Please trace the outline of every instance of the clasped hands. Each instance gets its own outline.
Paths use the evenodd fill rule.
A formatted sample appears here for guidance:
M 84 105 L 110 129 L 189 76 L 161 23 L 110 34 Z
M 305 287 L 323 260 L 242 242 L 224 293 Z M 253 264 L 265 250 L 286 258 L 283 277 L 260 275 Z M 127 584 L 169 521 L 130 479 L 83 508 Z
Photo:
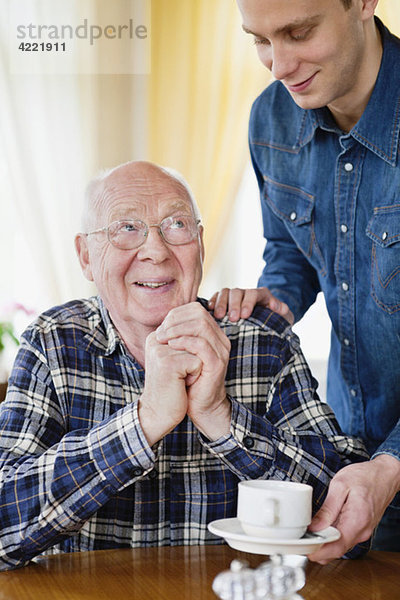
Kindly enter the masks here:
M 188 415 L 196 426 L 208 439 L 215 440 L 228 433 L 230 428 L 231 408 L 225 389 L 225 378 L 230 352 L 230 341 L 206 309 L 197 301 L 171 309 L 160 326 L 147 337 L 145 351 L 145 370 L 146 374 L 144 391 L 139 401 L 139 419 L 144 433 L 151 446 L 172 430 Z

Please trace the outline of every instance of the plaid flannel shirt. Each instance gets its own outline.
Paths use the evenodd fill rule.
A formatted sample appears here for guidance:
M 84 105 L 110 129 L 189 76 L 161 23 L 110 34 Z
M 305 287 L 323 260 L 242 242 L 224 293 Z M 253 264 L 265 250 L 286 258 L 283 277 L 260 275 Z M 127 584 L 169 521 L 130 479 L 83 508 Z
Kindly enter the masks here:
M 267 309 L 257 307 L 249 319 L 230 324 L 226 317 L 219 323 L 232 343 L 226 378 L 226 389 L 232 406 L 231 433 L 214 442 L 206 439 L 187 417 L 154 447 L 149 447 L 138 418 L 138 400 L 144 389 L 145 371 L 128 352 L 100 298 L 68 302 L 45 312 L 25 331 L 9 382 L 7 398 L 0 406 L 0 570 L 22 566 L 41 552 L 67 552 L 120 547 L 223 543 L 206 529 L 211 520 L 236 516 L 237 483 L 242 479 L 271 478 L 310 483 L 314 489 L 314 511 L 321 505 L 332 475 L 346 464 L 368 458 L 361 443 L 342 434 L 328 405 L 320 401 L 315 391 L 316 386 L 299 347 L 298 340 L 284 320 Z

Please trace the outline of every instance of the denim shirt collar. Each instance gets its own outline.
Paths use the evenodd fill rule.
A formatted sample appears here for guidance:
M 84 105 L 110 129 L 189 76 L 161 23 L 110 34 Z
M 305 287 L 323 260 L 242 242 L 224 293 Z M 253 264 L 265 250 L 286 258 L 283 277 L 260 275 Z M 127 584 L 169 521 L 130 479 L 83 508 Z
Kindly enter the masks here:
M 396 84 L 397 78 L 392 77 L 393 72 L 398 71 L 400 67 L 397 61 L 396 48 L 399 43 L 397 38 L 391 34 L 379 19 L 374 17 L 382 38 L 383 52 L 381 64 L 373 92 L 361 118 L 349 133 L 357 141 L 392 166 L 396 166 L 399 143 L 400 129 L 400 91 Z M 313 137 L 317 128 L 342 135 L 343 133 L 335 122 L 328 108 L 324 107 L 319 109 L 309 110 L 302 110 L 303 115 L 300 121 L 296 143 L 297 147 L 305 146 Z

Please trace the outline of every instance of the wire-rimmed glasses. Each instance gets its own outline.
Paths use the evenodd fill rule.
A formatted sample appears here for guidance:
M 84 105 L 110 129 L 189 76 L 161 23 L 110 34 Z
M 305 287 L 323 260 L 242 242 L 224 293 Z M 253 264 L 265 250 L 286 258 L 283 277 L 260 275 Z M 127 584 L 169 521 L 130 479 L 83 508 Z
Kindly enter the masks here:
M 109 242 L 114 246 L 122 250 L 130 250 L 138 248 L 146 241 L 151 227 L 157 227 L 164 241 L 171 245 L 182 245 L 190 243 L 198 234 L 198 226 L 201 220 L 189 215 L 168 216 L 158 224 L 148 224 L 138 219 L 126 219 L 115 221 L 105 227 L 84 234 L 88 236 L 106 231 Z

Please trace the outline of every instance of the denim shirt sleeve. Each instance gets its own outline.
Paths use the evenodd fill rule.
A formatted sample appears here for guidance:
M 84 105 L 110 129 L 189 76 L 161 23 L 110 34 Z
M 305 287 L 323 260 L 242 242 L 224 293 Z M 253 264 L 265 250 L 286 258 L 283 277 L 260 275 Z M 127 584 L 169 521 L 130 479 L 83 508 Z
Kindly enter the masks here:
M 379 447 L 378 447 L 373 456 L 374 457 L 379 454 L 388 454 L 400 460 L 400 419 L 389 435 Z
M 300 320 L 309 307 L 313 304 L 320 289 L 317 273 L 313 267 L 295 243 L 286 225 L 286 220 L 291 226 L 294 219 L 303 220 L 308 216 L 296 212 L 291 205 L 287 205 L 287 212 L 283 214 L 281 201 L 275 202 L 275 198 L 278 194 L 282 197 L 281 189 L 264 175 L 258 163 L 257 155 L 250 143 L 250 151 L 253 167 L 257 178 L 260 194 L 263 223 L 263 230 L 266 243 L 263 255 L 265 265 L 258 283 L 258 287 L 265 286 L 282 301 L 286 302 L 293 313 L 296 321 Z M 257 129 L 255 113 L 257 105 L 257 100 L 250 115 L 250 135 L 257 135 Z
M 372 459 L 379 455 L 386 454 L 400 460 L 400 419 L 389 435 L 384 441 L 377 449 L 372 456 Z M 400 492 L 398 492 L 391 501 L 390 506 L 398 510 L 400 509 Z

